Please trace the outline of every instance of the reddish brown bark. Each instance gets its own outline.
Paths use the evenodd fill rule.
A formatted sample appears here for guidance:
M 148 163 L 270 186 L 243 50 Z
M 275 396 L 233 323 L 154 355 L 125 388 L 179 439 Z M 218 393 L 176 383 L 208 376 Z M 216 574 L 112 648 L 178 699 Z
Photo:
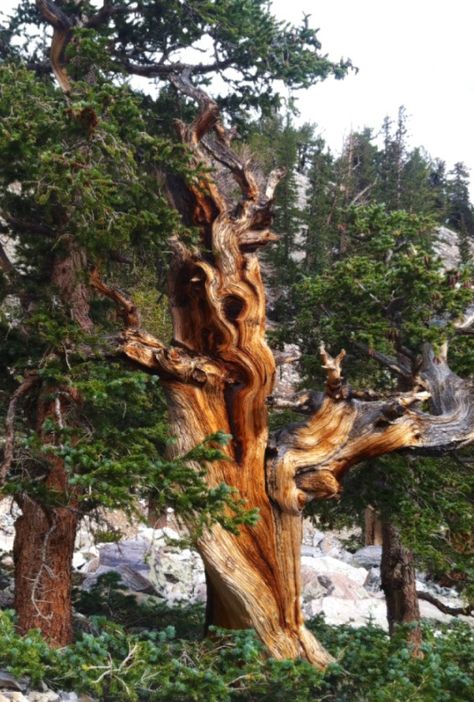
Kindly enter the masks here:
M 39 471 L 38 482 L 47 492 L 46 496 L 39 498 L 25 493 L 16 497 L 22 513 L 15 523 L 14 559 L 15 569 L 15 608 L 17 612 L 19 630 L 23 633 L 33 628 L 39 628 L 47 639 L 55 646 L 65 646 L 73 640 L 71 593 L 72 583 L 72 559 L 78 520 L 77 497 L 68 485 L 68 475 L 62 459 L 52 453 L 45 456 L 45 463 L 40 467 L 31 467 L 32 473 Z M 72 241 L 66 241 L 69 250 L 66 254 L 53 260 L 51 282 L 55 287 L 64 306 L 68 311 L 71 317 L 84 332 L 92 331 L 92 323 L 89 314 L 89 292 L 84 280 L 85 257 Z M 43 425 L 46 419 L 52 419 L 60 429 L 70 424 L 74 406 L 81 400 L 73 387 L 38 387 L 37 414 L 34 428 L 47 446 L 57 444 L 57 436 L 44 432 Z
M 62 646 L 72 643 L 73 635 L 71 600 L 72 578 L 72 559 L 77 523 L 76 513 L 68 508 L 48 508 L 26 496 L 19 501 L 23 513 L 14 524 L 16 530 L 14 548 L 15 576 L 15 608 L 17 612 L 19 632 L 24 633 L 33 628 L 38 628 L 53 645 Z

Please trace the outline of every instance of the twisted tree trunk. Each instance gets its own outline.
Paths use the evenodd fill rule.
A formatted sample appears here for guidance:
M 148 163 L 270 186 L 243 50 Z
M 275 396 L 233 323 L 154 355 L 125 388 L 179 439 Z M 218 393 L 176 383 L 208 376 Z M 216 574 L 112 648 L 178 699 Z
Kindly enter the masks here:
M 302 509 L 309 500 L 337 497 L 345 471 L 362 460 L 407 447 L 433 447 L 446 442 L 455 446 L 472 439 L 472 406 L 468 403 L 436 418 L 412 408 L 428 397 L 436 359 L 426 351 L 424 387 L 383 400 L 359 401 L 341 379 L 343 352 L 333 359 L 322 347 L 321 357 L 328 376 L 325 393 L 302 393 L 291 403 L 309 415 L 302 424 L 292 425 L 269 438 L 266 403 L 272 390 L 275 364 L 265 340 L 265 306 L 264 291 L 256 250 L 274 238 L 270 230 L 272 197 L 280 173 L 274 173 L 264 185 L 238 160 L 220 123 L 216 105 L 184 77 L 174 79 L 177 88 L 198 100 L 201 110 L 192 126 L 180 125 L 180 134 L 199 164 L 209 167 L 198 183 L 171 182 L 173 201 L 187 223 L 200 227 L 202 246 L 190 249 L 178 240 L 173 241 L 174 255 L 168 279 L 174 330 L 173 344 L 169 347 L 137 328 L 135 306 L 93 274 L 93 285 L 123 308 L 129 325 L 122 335 L 122 348 L 127 357 L 161 376 L 167 392 L 171 429 L 176 439 L 175 450 L 182 455 L 211 434 L 221 430 L 233 437 L 226 450 L 227 459 L 208 464 L 208 482 L 211 487 L 224 481 L 236 488 L 249 507 L 258 509 L 260 517 L 255 527 L 243 526 L 238 537 L 215 525 L 197 544 L 205 564 L 209 590 L 208 616 L 210 623 L 231 628 L 253 627 L 272 655 L 279 658 L 301 656 L 322 668 L 332 659 L 304 626 L 301 608 L 300 550 Z M 231 171 L 243 194 L 236 205 L 218 186 L 221 170 Z M 213 167 L 215 179 L 208 174 Z
M 199 114 L 191 125 L 178 124 L 181 138 L 193 154 L 200 176 L 191 181 L 169 180 L 170 194 L 186 225 L 199 229 L 201 244 L 187 247 L 179 238 L 170 243 L 173 253 L 169 279 L 169 296 L 173 316 L 174 338 L 170 347 L 141 330 L 136 308 L 124 295 L 106 285 L 95 270 L 90 283 L 102 294 L 109 296 L 123 309 L 127 325 L 120 341 L 125 356 L 159 375 L 167 392 L 171 430 L 176 439 L 175 450 L 183 454 L 217 430 L 233 436 L 225 451 L 228 458 L 208 464 L 208 481 L 210 488 L 224 481 L 236 488 L 249 507 L 258 509 L 260 517 L 256 526 L 243 526 L 238 537 L 215 525 L 199 540 L 198 547 L 204 560 L 209 588 L 209 616 L 214 624 L 234 628 L 253 627 L 274 657 L 302 657 L 322 668 L 332 659 L 304 626 L 301 610 L 300 550 L 302 509 L 309 500 L 337 497 L 345 471 L 362 460 L 407 447 L 430 449 L 455 447 L 474 440 L 474 404 L 471 390 L 428 350 L 417 391 L 377 401 L 355 399 L 341 378 L 342 353 L 334 359 L 322 348 L 321 357 L 328 376 L 325 393 L 305 393 L 294 401 L 309 415 L 303 423 L 286 428 L 269 438 L 266 402 L 272 390 L 275 364 L 265 340 L 265 301 L 257 250 L 275 238 L 270 229 L 273 194 L 281 173 L 275 171 L 263 184 L 232 151 L 229 134 L 220 124 L 218 106 L 190 82 L 190 72 L 169 75 L 177 90 L 199 104 Z M 44 18 L 53 25 L 59 50 L 52 52 L 52 64 L 63 90 L 69 90 L 69 81 L 60 60 L 71 27 L 51 3 L 37 1 Z M 415 406 L 431 394 L 449 398 L 439 417 L 424 414 Z M 242 195 L 236 203 L 227 178 L 230 173 L 240 189 Z

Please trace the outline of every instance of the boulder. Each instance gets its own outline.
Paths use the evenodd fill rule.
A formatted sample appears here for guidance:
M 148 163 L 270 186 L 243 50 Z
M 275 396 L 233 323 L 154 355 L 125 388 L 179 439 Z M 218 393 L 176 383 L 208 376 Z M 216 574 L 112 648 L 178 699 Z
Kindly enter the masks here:
M 302 595 L 303 603 L 323 597 L 327 594 L 327 588 L 319 580 L 318 575 L 315 569 L 304 564 L 301 566 Z
M 317 558 L 307 556 L 303 556 L 301 560 L 303 565 L 313 569 L 319 575 L 341 573 L 351 580 L 360 585 L 363 585 L 367 578 L 368 572 L 365 568 L 356 567 L 330 556 L 324 556 Z
M 355 601 L 369 597 L 369 594 L 364 587 L 342 573 L 334 573 L 328 574 L 318 575 L 318 582 L 326 589 L 326 596 L 332 596 Z
M 306 616 L 314 616 L 318 614 L 323 614 L 326 622 L 331 625 L 338 625 L 347 624 L 356 627 L 364 626 L 372 623 L 381 627 L 387 630 L 386 611 L 385 602 L 379 599 L 368 597 L 363 600 L 357 601 L 331 595 L 318 600 L 313 600 L 304 608 Z
M 189 602 L 206 601 L 206 592 L 204 566 L 200 557 L 194 550 L 169 547 L 160 550 L 154 549 L 150 556 L 150 579 L 157 594 L 165 599 L 165 601 L 171 604 L 183 602 Z
M 147 561 L 151 548 L 150 542 L 146 538 L 140 537 L 136 539 L 129 539 L 114 543 L 105 543 L 98 547 L 99 554 L 97 562 L 91 561 L 90 567 L 86 567 L 87 576 L 82 585 L 83 589 L 90 589 L 101 575 L 111 572 L 115 572 L 119 574 L 124 584 L 130 589 L 137 592 L 154 592 L 153 587 L 149 579 L 150 569 Z
M 369 569 L 373 567 L 380 567 L 382 552 L 382 546 L 378 545 L 369 545 L 357 550 L 352 556 L 352 563 L 356 566 L 360 566 Z

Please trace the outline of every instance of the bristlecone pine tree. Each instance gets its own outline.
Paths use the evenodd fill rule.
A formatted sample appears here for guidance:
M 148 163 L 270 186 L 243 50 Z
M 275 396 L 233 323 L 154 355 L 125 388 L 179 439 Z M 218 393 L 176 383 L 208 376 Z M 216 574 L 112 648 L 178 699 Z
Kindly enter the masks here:
M 207 572 L 209 623 L 230 628 L 253 628 L 275 658 L 301 656 L 320 668 L 326 666 L 332 659 L 304 625 L 300 604 L 300 550 L 303 508 L 309 501 L 337 497 L 344 475 L 356 462 L 400 449 L 427 451 L 456 448 L 474 440 L 474 400 L 471 388 L 448 369 L 446 359 L 427 347 L 414 389 L 383 401 L 356 398 L 342 379 L 343 351 L 333 358 L 321 347 L 321 361 L 328 377 L 323 393 L 299 396 L 299 402 L 308 406 L 306 422 L 289 426 L 270 438 L 267 419 L 267 404 L 272 391 L 276 363 L 265 339 L 265 296 L 257 251 L 274 238 L 270 226 L 274 191 L 282 172 L 274 171 L 264 183 L 238 158 L 231 145 L 231 135 L 221 123 L 218 105 L 193 83 L 192 72 L 177 63 L 168 75 L 177 91 L 198 103 L 199 111 L 192 124 L 179 124 L 181 140 L 192 153 L 196 166 L 202 167 L 199 178 L 172 182 L 169 193 L 184 219 L 199 230 L 199 243 L 190 244 L 173 236 L 169 242 L 172 252 L 168 290 L 173 322 L 173 341 L 169 346 L 142 330 L 135 305 L 105 281 L 97 265 L 89 281 L 98 294 L 113 299 L 127 321 L 118 341 L 123 354 L 135 364 L 160 377 L 167 396 L 170 428 L 176 438 L 175 451 L 184 453 L 217 431 L 233 436 L 224 450 L 227 458 L 209 463 L 207 478 L 210 487 L 225 483 L 236 487 L 249 506 L 260 511 L 257 525 L 243 525 L 238 536 L 215 524 L 197 543 Z M 52 54 L 53 68 L 64 91 L 72 86 L 62 64 L 64 45 L 70 37 L 70 26 L 52 2 L 37 1 L 44 18 L 56 28 Z M 423 412 L 420 405 L 431 397 L 435 415 Z M 228 184 L 229 173 L 241 192 L 236 198 Z M 80 254 L 69 259 L 84 271 Z M 110 11 L 110 3 L 105 3 L 103 13 Z

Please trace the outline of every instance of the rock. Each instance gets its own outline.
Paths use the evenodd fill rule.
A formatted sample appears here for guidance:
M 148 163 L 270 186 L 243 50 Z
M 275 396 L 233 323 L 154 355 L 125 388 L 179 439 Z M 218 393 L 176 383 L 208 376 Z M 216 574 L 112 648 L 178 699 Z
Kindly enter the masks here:
M 2 691 L 0 694 L 0 702 L 28 702 L 28 698 L 24 696 L 21 692 L 17 691 Z
M 20 691 L 24 688 L 17 679 L 12 675 L 6 671 L 0 669 L 0 688 L 3 690 L 7 689 Z
M 342 573 L 332 573 L 334 574 L 319 575 L 318 578 L 319 583 L 325 588 L 327 597 L 328 595 L 345 599 L 349 599 L 354 601 L 354 603 L 358 600 L 369 597 L 369 594 L 366 589 L 353 580 Z
M 441 258 L 443 267 L 447 270 L 456 269 L 459 265 L 460 261 L 459 238 L 458 233 L 448 228 L 442 226 L 437 229 L 435 238 L 434 239 L 434 250 Z M 473 256 L 474 256 L 474 244 L 469 241 L 469 247 Z
M 188 549 L 182 551 L 178 548 L 169 547 L 165 550 L 159 551 L 153 551 L 150 557 L 150 579 L 157 594 L 164 598 L 170 604 L 186 601 L 191 602 L 203 601 L 205 590 L 205 580 L 204 567 L 201 559 L 197 553 Z
M 368 569 L 374 567 L 380 567 L 382 552 L 382 546 L 374 545 L 369 545 L 357 550 L 352 556 L 352 561 L 355 566 L 360 566 Z
M 364 587 L 369 591 L 373 593 L 381 592 L 381 576 L 379 567 L 370 567 L 366 582 L 364 583 Z
M 339 558 L 345 550 L 342 545 L 340 541 L 334 534 L 329 533 L 324 535 L 318 545 L 320 550 L 324 556 L 329 556 L 335 558 Z
M 121 566 L 125 564 L 137 571 L 142 571 L 145 573 L 149 570 L 145 561 L 150 552 L 150 543 L 147 539 L 141 538 L 136 539 L 125 540 L 114 543 L 108 543 L 102 544 L 99 548 L 100 565 L 113 568 Z
M 87 570 L 88 574 L 82 585 L 83 589 L 89 589 L 96 583 L 99 576 L 111 572 L 115 572 L 119 574 L 124 584 L 131 589 L 138 592 L 153 592 L 153 587 L 148 578 L 150 571 L 147 561 L 151 548 L 150 542 L 146 538 L 140 537 L 136 539 L 129 539 L 114 543 L 102 544 L 99 548 L 99 563 L 92 562 Z
M 351 580 L 360 585 L 363 585 L 369 572 L 364 568 L 352 566 L 337 559 L 329 556 L 325 556 L 317 558 L 303 556 L 301 560 L 303 565 L 307 566 L 315 570 L 318 575 L 341 573 L 348 577 Z
M 320 531 L 314 526 L 310 520 L 306 519 L 303 522 L 303 543 L 304 545 L 317 547 L 325 536 L 324 532 Z
M 302 595 L 303 603 L 320 598 L 327 594 L 327 590 L 319 580 L 317 573 L 315 569 L 306 565 L 302 565 L 301 569 Z
M 50 690 L 44 692 L 40 692 L 34 691 L 29 693 L 28 698 L 29 702 L 59 702 L 60 696 L 56 693 Z
M 3 533 L 0 533 L 0 551 L 3 551 L 8 553 L 12 551 L 13 547 L 13 543 L 14 537 L 15 536 Z
M 385 601 L 369 597 L 363 600 L 357 602 L 343 598 L 330 595 L 319 600 L 314 600 L 305 607 L 305 612 L 306 616 L 314 616 L 318 614 L 323 614 L 326 622 L 331 625 L 337 625 L 348 624 L 355 627 L 363 626 L 372 623 L 387 629 L 386 612 Z
M 61 691 L 60 690 L 59 695 L 60 702 L 79 702 L 79 698 L 75 692 L 67 692 Z
M 305 545 L 303 544 L 301 548 L 301 555 L 304 556 L 308 556 L 316 558 L 321 556 L 321 551 L 316 547 L 318 546 L 309 545 Z

